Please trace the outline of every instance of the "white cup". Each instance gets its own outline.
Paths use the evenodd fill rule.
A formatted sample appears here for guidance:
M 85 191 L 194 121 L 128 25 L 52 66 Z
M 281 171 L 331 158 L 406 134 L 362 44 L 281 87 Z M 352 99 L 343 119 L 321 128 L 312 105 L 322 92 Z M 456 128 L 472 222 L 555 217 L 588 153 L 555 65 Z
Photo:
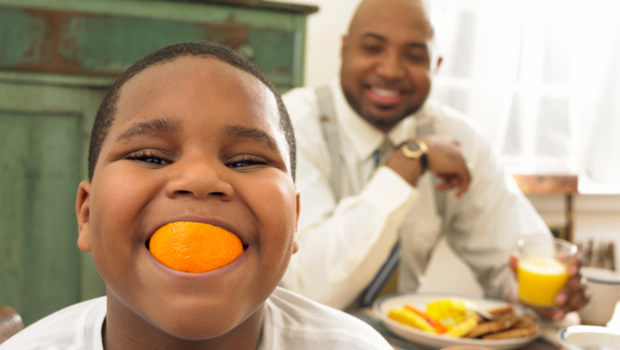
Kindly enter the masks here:
M 586 283 L 591 293 L 589 302 L 582 308 L 578 312 L 582 324 L 605 326 L 612 318 L 617 303 L 620 297 L 620 274 L 613 271 L 600 268 L 586 267 L 582 267 L 580 271 L 582 275 L 586 278 Z

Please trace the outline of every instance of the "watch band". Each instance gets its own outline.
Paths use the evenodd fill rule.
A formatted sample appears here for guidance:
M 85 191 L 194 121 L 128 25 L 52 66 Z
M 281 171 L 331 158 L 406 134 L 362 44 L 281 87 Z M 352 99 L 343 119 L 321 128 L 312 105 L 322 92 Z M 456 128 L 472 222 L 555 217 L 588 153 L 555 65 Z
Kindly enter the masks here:
M 420 162 L 422 170 L 421 169 L 421 174 L 422 174 L 427 170 L 429 162 L 428 163 L 428 158 L 426 150 L 420 157 Z M 421 140 L 420 142 L 422 142 Z

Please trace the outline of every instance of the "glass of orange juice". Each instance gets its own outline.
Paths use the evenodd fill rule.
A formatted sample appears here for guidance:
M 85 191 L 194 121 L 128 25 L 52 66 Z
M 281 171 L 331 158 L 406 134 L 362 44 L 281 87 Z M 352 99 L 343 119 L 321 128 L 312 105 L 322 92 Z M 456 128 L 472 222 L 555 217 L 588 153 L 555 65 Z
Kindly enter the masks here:
M 577 252 L 577 247 L 566 240 L 536 236 L 522 238 L 518 241 L 519 259 L 517 270 L 517 276 L 519 287 L 519 299 L 522 303 L 539 308 L 550 309 L 555 307 L 555 296 L 566 284 L 569 278 L 567 267 L 570 261 Z

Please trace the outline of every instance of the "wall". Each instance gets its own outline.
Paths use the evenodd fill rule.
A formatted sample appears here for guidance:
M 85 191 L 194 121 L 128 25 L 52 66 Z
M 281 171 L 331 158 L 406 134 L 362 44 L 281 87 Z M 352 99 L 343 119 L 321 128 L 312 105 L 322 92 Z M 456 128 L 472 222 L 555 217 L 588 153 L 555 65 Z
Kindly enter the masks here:
M 342 35 L 346 32 L 352 15 L 360 0 L 271 0 L 275 1 L 306 4 L 319 6 L 319 11 L 309 17 L 307 28 L 306 67 L 305 84 L 311 86 L 317 86 L 326 83 L 333 78 L 338 76 L 340 64 L 340 48 Z

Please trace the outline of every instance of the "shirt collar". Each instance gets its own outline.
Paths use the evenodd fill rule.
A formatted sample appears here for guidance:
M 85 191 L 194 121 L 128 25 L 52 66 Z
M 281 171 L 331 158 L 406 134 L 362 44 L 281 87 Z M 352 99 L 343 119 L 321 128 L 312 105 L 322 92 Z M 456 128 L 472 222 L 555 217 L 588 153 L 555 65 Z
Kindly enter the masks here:
M 364 160 L 369 158 L 381 145 L 385 137 L 385 133 L 377 129 L 357 114 L 349 105 L 343 93 L 339 79 L 335 79 L 330 82 L 330 87 L 333 93 L 337 118 L 344 136 L 351 144 L 359 160 Z M 416 126 L 415 119 L 417 113 L 405 118 L 387 134 L 394 147 L 397 146 L 416 135 Z

